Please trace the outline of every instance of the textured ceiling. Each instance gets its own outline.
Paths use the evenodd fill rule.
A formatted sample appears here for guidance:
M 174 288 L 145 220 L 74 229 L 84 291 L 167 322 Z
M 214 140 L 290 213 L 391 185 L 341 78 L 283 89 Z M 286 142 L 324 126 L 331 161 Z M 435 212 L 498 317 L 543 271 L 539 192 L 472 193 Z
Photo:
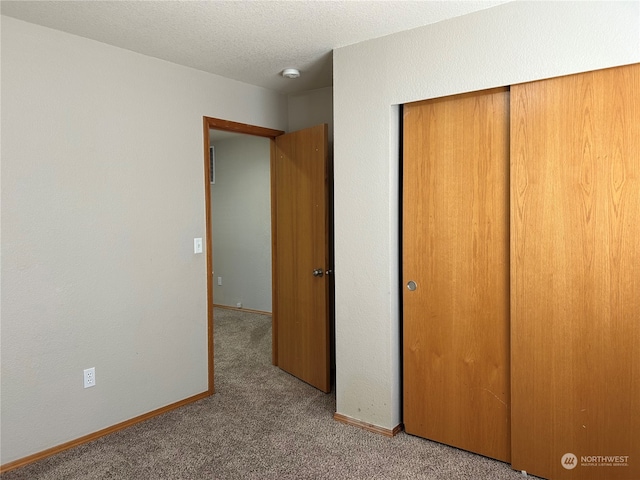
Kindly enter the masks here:
M 332 85 L 332 49 L 432 23 L 496 5 L 506 0 L 466 1 L 235 1 L 7 1 L 3 0 L 0 5 L 2 14 L 120 47 L 154 57 L 284 93 L 294 93 Z M 283 79 L 279 74 L 286 67 L 296 67 L 303 73 L 298 80 Z

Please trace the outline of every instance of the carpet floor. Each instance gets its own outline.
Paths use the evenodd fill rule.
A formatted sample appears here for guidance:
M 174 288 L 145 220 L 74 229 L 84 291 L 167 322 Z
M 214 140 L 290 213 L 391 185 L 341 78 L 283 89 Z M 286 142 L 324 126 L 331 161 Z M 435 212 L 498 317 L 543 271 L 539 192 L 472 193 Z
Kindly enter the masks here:
M 224 309 L 215 309 L 215 371 L 216 393 L 212 396 L 94 441 L 2 475 L 3 480 L 121 479 L 131 480 L 174 479 L 384 479 L 467 480 L 520 480 L 525 477 L 504 463 L 403 433 L 389 438 L 335 421 L 332 416 L 335 411 L 335 395 L 323 393 L 271 365 L 271 317 Z

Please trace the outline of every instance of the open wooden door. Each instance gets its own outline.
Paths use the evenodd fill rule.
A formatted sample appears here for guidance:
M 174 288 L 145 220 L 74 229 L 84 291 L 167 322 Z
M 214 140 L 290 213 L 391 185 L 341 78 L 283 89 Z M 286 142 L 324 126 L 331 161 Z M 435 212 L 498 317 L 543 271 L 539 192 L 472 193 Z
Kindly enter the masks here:
M 328 393 L 331 389 L 330 366 L 330 284 L 331 264 L 329 244 L 329 196 L 327 124 L 314 127 L 276 137 L 272 159 L 272 194 L 273 288 L 274 292 L 273 303 L 274 328 L 273 333 L 273 362 L 282 369 L 321 390 Z
M 509 324 L 509 234 L 508 211 L 509 133 L 509 93 L 506 88 L 404 105 L 403 206 L 403 274 L 405 287 L 403 302 L 404 423 L 406 432 L 505 461 L 510 459 Z

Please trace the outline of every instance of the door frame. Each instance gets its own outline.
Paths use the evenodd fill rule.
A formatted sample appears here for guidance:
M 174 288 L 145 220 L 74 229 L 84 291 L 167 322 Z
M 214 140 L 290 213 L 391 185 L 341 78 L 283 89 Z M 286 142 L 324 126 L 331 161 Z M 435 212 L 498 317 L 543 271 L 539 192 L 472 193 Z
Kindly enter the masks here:
M 275 215 L 274 189 L 275 157 L 275 138 L 285 133 L 284 131 L 235 122 L 211 117 L 203 116 L 204 173 L 205 189 L 205 244 L 207 271 L 207 340 L 208 362 L 208 388 L 207 393 L 211 395 L 215 393 L 214 380 L 214 352 L 213 277 L 212 227 L 211 214 L 211 189 L 209 175 L 209 160 L 210 137 L 209 130 L 213 129 L 268 138 L 270 139 L 271 217 L 271 228 L 272 238 L 271 242 L 272 260 L 272 265 L 275 265 L 275 248 L 274 244 L 276 236 L 274 219 Z M 275 302 L 276 280 L 275 272 L 272 266 L 272 364 L 277 365 L 277 306 Z

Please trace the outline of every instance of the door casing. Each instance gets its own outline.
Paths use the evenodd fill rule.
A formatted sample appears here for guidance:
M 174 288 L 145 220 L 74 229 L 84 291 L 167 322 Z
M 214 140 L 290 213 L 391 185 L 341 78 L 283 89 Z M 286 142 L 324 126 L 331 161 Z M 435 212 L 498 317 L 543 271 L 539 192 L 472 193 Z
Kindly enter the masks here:
M 205 196 L 205 215 L 206 219 L 205 234 L 205 244 L 207 271 L 207 340 L 208 362 L 208 395 L 212 395 L 215 391 L 214 381 L 213 300 L 213 264 L 212 244 L 211 195 L 209 177 L 209 130 L 212 129 L 263 137 L 270 139 L 271 198 L 273 199 L 273 180 L 275 156 L 275 137 L 283 135 L 283 131 L 203 116 L 203 125 L 204 165 Z M 272 315 L 272 363 L 277 366 L 277 316 L 274 305 Z M 272 295 L 277 287 L 275 275 L 272 270 Z M 272 200 L 271 215 L 273 220 L 274 214 L 274 203 Z M 272 220 L 272 255 L 274 238 L 273 231 L 274 225 Z

